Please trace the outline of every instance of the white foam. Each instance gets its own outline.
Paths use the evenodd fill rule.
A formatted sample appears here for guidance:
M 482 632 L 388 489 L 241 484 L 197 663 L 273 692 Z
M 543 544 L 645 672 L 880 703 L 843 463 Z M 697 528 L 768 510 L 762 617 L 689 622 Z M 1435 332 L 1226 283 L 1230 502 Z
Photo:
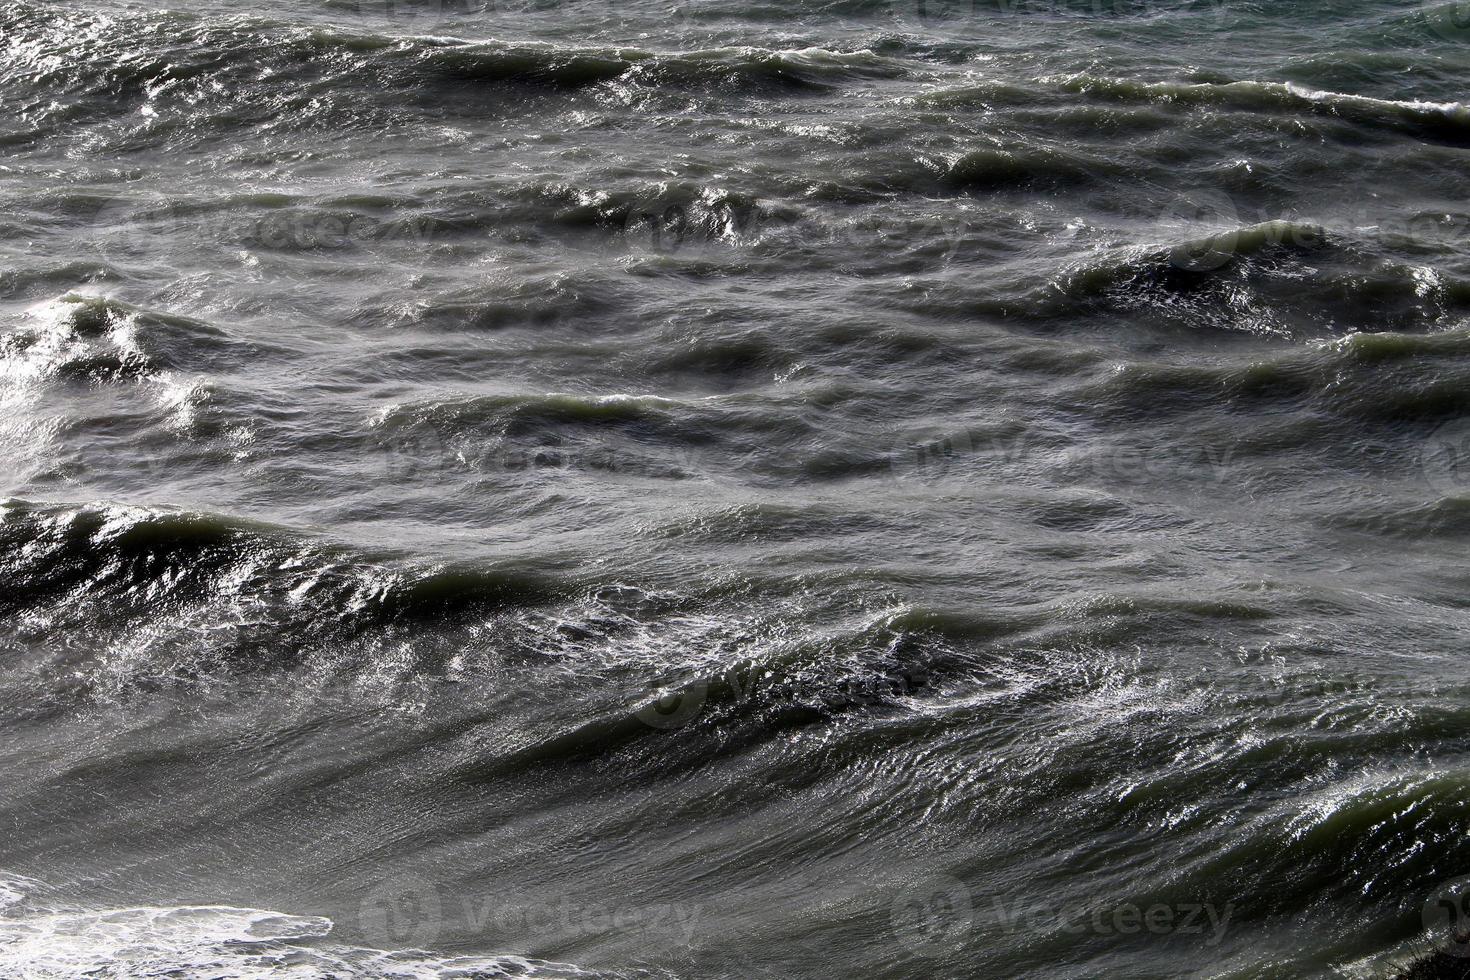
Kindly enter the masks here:
M 75 980 L 79 977 L 104 976 L 112 980 L 160 980 L 184 977 L 207 977 L 211 980 L 274 980 L 280 976 L 308 980 L 488 980 L 503 977 L 586 977 L 595 975 L 576 967 L 513 956 L 473 956 L 439 957 L 421 950 L 379 950 L 322 942 L 334 925 L 328 918 L 224 906 L 141 907 L 95 910 L 40 906 L 32 897 L 47 890 L 40 882 L 0 871 L 0 976 L 10 980 Z

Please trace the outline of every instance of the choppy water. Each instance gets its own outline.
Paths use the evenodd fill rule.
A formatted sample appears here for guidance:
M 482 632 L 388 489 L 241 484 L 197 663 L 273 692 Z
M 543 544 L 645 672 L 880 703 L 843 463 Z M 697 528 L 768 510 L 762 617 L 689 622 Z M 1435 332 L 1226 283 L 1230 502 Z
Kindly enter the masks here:
M 177 3 L 2 1 L 0 16 L 0 875 L 0 977 L 1386 977 L 1470 919 L 1470 675 L 1465 671 L 1470 505 L 1470 10 L 1460 3 L 1197 0 L 797 0 Z

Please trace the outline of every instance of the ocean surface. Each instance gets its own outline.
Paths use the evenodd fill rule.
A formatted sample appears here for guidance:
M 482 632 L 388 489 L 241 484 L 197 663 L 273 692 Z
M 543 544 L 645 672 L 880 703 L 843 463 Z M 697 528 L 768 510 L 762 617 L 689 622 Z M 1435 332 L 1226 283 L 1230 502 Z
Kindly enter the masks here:
M 1470 923 L 1470 106 L 1470 4 L 1390 0 L 252 0 L 0 0 L 0 980 L 179 978 L 1387 978 Z

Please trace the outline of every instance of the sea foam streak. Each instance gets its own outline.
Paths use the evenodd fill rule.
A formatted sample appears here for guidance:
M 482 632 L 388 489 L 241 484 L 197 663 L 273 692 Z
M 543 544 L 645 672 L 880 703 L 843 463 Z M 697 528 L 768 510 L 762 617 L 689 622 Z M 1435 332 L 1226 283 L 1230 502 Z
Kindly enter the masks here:
M 263 980 L 284 975 L 312 980 L 459 980 L 523 977 L 559 978 L 613 976 L 517 956 L 438 957 L 420 950 L 380 950 L 322 941 L 334 928 L 330 919 L 224 906 L 141 907 L 86 909 L 52 902 L 42 882 L 0 871 L 0 975 L 31 980 L 71 980 L 84 976 L 104 976 L 118 980 L 159 980 L 170 977 L 210 977 L 216 980 Z

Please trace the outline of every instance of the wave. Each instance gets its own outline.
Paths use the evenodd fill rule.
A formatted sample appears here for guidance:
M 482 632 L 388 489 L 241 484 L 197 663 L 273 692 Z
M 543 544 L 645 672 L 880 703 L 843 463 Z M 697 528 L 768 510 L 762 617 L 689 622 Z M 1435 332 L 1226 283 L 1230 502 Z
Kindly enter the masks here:
M 225 330 L 200 320 L 136 306 L 103 296 L 69 293 L 30 308 L 24 325 L 0 337 L 0 367 L 11 382 L 76 381 L 96 384 L 152 378 L 170 370 L 208 371 L 263 353 L 261 346 L 234 339 Z
M 559 594 L 556 587 L 532 573 L 406 562 L 389 555 L 355 554 L 278 526 L 189 511 L 110 505 L 44 505 L 13 499 L 0 503 L 0 540 L 4 546 L 4 566 L 10 584 L 0 606 L 10 612 L 85 599 L 107 601 L 114 616 L 147 615 L 150 605 L 192 599 L 243 599 L 255 606 L 273 598 L 283 608 L 326 614 L 335 622 L 438 618 L 503 603 L 545 601 Z
M 424 59 L 430 70 L 473 81 L 532 83 L 574 88 L 614 80 L 647 87 L 705 87 L 765 89 L 829 89 L 844 81 L 904 77 L 908 71 L 897 63 L 867 50 L 845 52 L 814 48 L 779 50 L 747 46 L 669 53 L 630 49 L 568 49 L 547 45 L 508 45 L 498 42 L 485 42 L 429 51 Z
M 1463 868 L 1469 855 L 1465 843 L 1469 829 L 1460 802 L 1467 787 L 1467 772 L 1435 766 L 1426 772 L 1407 773 L 1369 769 L 1346 779 L 1326 784 L 1276 806 L 1250 823 L 1228 848 L 1192 860 L 1193 873 L 1249 890 L 1251 882 L 1271 881 L 1284 862 L 1295 869 L 1295 888 L 1341 889 L 1370 902 L 1428 893 L 1454 869 Z M 1322 759 L 1341 758 L 1371 738 L 1344 734 L 1315 740 L 1309 752 Z M 1240 762 L 1262 765 L 1264 752 L 1246 753 Z M 1268 899 L 1255 912 L 1265 913 L 1275 901 Z M 1239 894 L 1264 894 L 1244 889 Z
M 1470 282 L 1425 266 L 1400 263 L 1371 252 L 1343 234 L 1306 221 L 1279 219 L 1207 232 L 1184 230 L 1187 236 L 1165 245 L 1118 247 L 1067 271 L 1030 296 L 1030 314 L 1045 318 L 1115 312 L 1142 315 L 1161 325 L 1241 331 L 1258 334 L 1294 337 L 1346 332 L 1426 330 L 1454 326 L 1470 313 Z
M 1104 174 L 1118 172 L 1117 166 L 1099 160 L 1088 159 L 1075 152 L 1068 152 L 1042 147 L 1007 149 L 997 147 L 969 151 L 949 165 L 945 177 L 952 185 L 966 189 L 981 190 L 1018 186 L 1056 186 L 1084 183 Z
M 1370 505 L 1344 513 L 1330 516 L 1326 521 L 1331 525 L 1375 534 L 1396 537 L 1407 540 L 1438 541 L 1462 539 L 1470 535 L 1470 499 L 1462 496 L 1451 496 L 1415 506 Z
M 763 329 L 748 329 L 715 333 L 699 332 L 682 344 L 666 346 L 648 353 L 643 359 L 643 369 L 652 375 L 681 374 L 721 378 L 744 377 L 753 381 L 789 371 L 799 361 L 800 352 L 782 332 Z
M 157 373 L 155 360 L 138 343 L 130 310 L 117 303 L 94 297 L 65 296 L 50 306 L 33 312 L 34 326 L 26 326 L 0 337 L 0 358 L 12 380 L 29 381 L 53 379 L 100 383 L 138 379 Z
M 453 458 L 468 472 L 487 468 L 536 466 L 544 456 L 548 465 L 599 470 L 604 478 L 620 473 L 636 477 L 685 479 L 701 458 L 719 456 L 730 466 L 761 469 L 793 467 L 798 471 L 808 460 L 783 454 L 782 447 L 819 442 L 821 433 L 815 421 L 794 413 L 772 412 L 757 403 L 730 396 L 671 398 L 650 394 L 507 393 L 435 400 L 387 407 L 373 421 L 373 430 L 386 448 Z
M 1245 365 L 1214 362 L 1179 364 L 1139 361 L 1079 383 L 1075 395 L 1122 418 L 1137 417 L 1152 420 L 1209 406 L 1243 413 L 1291 403 L 1308 412 L 1265 440 L 1265 446 L 1320 444 L 1324 425 L 1352 435 L 1336 435 L 1329 445 L 1371 445 L 1378 435 L 1354 427 L 1362 425 L 1411 425 L 1420 436 L 1428 436 L 1429 428 L 1470 413 L 1470 333 L 1459 330 L 1440 334 L 1353 334 L 1333 341 L 1292 348 Z M 1451 531 L 1458 523 L 1453 511 L 1426 513 Z M 1395 454 L 1420 448 L 1418 441 L 1392 443 Z M 1238 435 L 1233 439 L 1249 446 L 1251 439 Z M 1405 459 L 1417 467 L 1422 460 Z
M 669 237 L 671 247 L 688 239 L 714 241 L 733 238 L 762 221 L 761 202 L 753 196 L 725 188 L 684 181 L 667 181 L 642 189 L 601 188 L 591 189 L 556 180 L 541 181 L 515 189 L 514 196 L 530 205 L 528 217 L 545 218 L 563 226 L 613 228 L 635 233 L 642 225 L 651 223 Z
M 541 175 L 495 188 L 493 194 L 478 192 L 437 196 L 416 202 L 399 223 L 411 226 L 416 237 L 438 240 L 464 236 L 512 237 L 515 242 L 530 242 L 540 251 L 552 246 L 586 244 L 585 239 L 608 255 L 622 243 L 666 255 L 700 245 L 732 245 L 754 239 L 779 207 L 754 196 L 717 185 L 685 181 L 636 182 L 608 181 L 600 186 L 550 175 Z M 516 228 L 512 236 L 505 236 L 506 228 Z
M 1382 99 L 1368 96 L 1311 89 L 1291 82 L 1244 81 L 1195 83 L 1171 81 L 1152 82 L 1083 74 L 1042 77 L 1039 82 L 1064 92 L 1117 101 L 1166 103 L 1189 106 L 1209 106 L 1255 111 L 1282 111 L 1332 115 L 1360 124 L 1391 127 L 1425 139 L 1443 141 L 1459 145 L 1470 142 L 1470 106 L 1460 102 L 1438 102 Z
M 1318 226 L 1295 221 L 1275 220 L 1208 233 L 1163 246 L 1129 246 L 1068 271 L 1051 285 L 1070 299 L 1110 295 L 1121 289 L 1144 289 L 1154 287 L 1176 292 L 1184 292 L 1208 286 L 1215 275 L 1225 276 L 1228 270 L 1262 256 L 1315 250 L 1327 245 L 1326 232 Z
M 30 677 L 40 701 L 55 706 L 80 698 L 123 698 L 135 692 L 243 674 L 284 678 L 306 669 L 324 680 L 380 677 L 387 682 L 497 671 L 509 662 L 597 671 L 607 687 L 648 691 L 649 677 L 694 676 L 717 692 L 730 686 L 719 679 L 758 669 L 808 691 L 803 704 L 815 706 L 815 693 L 918 662 L 933 670 L 941 651 L 1008 627 L 890 610 L 878 616 L 829 613 L 839 625 L 812 632 L 806 602 L 787 580 L 773 581 L 758 595 L 745 586 L 726 596 L 719 586 L 665 593 L 518 564 L 450 563 L 335 544 L 284 527 L 190 511 L 110 505 L 41 504 L 11 499 L 0 504 L 0 573 L 8 583 L 0 601 L 10 637 L 31 652 L 8 668 L 12 681 Z M 626 718 L 641 709 L 629 700 Z
M 96 284 L 117 282 L 125 277 L 117 267 L 106 261 L 91 261 L 78 259 L 40 267 L 27 269 L 8 268 L 0 271 L 0 298 L 20 298 L 38 290 L 52 295 L 58 290 L 73 287 L 80 282 Z
M 575 274 L 560 271 L 540 274 L 491 276 L 473 286 L 439 292 L 426 299 L 404 298 L 400 290 L 389 290 L 361 303 L 350 317 L 357 324 L 395 329 L 414 328 L 429 330 L 498 330 L 522 327 L 544 328 L 553 326 L 594 330 L 630 296 L 627 284 L 609 275 L 590 272 Z
M 340 110 L 367 94 L 420 89 L 441 95 L 445 88 L 504 87 L 573 91 L 614 82 L 638 88 L 742 92 L 827 90 L 852 81 L 901 78 L 909 73 L 899 62 L 868 50 L 836 51 L 813 47 L 781 49 L 746 46 L 674 51 L 491 40 L 469 42 L 437 37 L 359 33 L 252 18 L 218 19 L 176 12 L 106 16 L 59 10 L 21 0 L 0 4 L 0 32 L 10 44 L 0 67 L 0 80 L 31 113 L 63 119 L 75 113 L 48 103 L 58 95 L 90 97 L 97 107 L 136 113 L 136 100 L 186 109 L 197 103 L 238 119 L 242 108 L 262 120 L 286 110 L 310 113 L 314 101 L 325 98 Z M 72 70 L 79 62 L 91 66 L 87 73 Z
M 512 431 L 543 423 L 623 424 L 628 423 L 673 424 L 679 411 L 697 409 L 697 402 L 649 394 L 602 394 L 547 393 L 543 394 L 503 394 L 478 396 L 391 407 L 380 412 L 377 424 L 396 425 L 443 421 L 464 425 L 487 423 L 497 428 Z
M 456 767 L 456 777 L 476 782 L 499 778 L 529 769 L 627 751 L 652 752 L 648 768 L 662 771 L 698 765 L 713 752 L 726 753 L 776 738 L 784 731 L 825 722 L 849 713 L 904 714 L 948 681 L 971 672 L 979 661 L 963 644 L 1012 631 L 1015 625 L 956 613 L 930 612 L 900 606 L 852 615 L 824 625 L 789 629 L 778 624 L 689 618 L 676 635 L 683 651 L 672 656 L 661 641 L 648 651 L 658 656 L 638 660 L 639 671 L 631 676 L 619 670 L 603 684 L 617 695 L 604 711 L 593 716 L 546 726 L 508 751 L 481 755 Z M 683 747 L 674 757 L 657 749 L 659 735 L 677 732 Z
M 714 738 L 764 739 L 779 730 L 848 712 L 896 710 L 935 682 L 970 671 L 977 645 L 1042 625 L 1042 620 L 916 608 L 878 594 L 866 577 L 820 584 L 777 576 L 663 590 L 625 584 L 614 570 L 579 575 L 504 563 L 448 563 L 336 545 L 278 526 L 185 511 L 97 505 L 40 504 L 11 500 L 0 505 L 0 573 L 8 583 L 0 602 L 9 640 L 28 652 L 6 666 L 11 690 L 31 689 L 28 711 L 46 715 L 85 702 L 115 702 L 174 688 L 206 690 L 217 682 L 250 675 L 274 691 L 276 683 L 307 683 L 314 692 L 342 685 L 359 698 L 373 689 L 392 699 L 408 688 L 472 677 L 514 676 L 513 693 L 530 684 L 576 688 L 574 718 L 558 711 L 527 721 L 526 753 L 481 753 L 480 771 L 613 750 L 664 730 L 660 700 L 670 692 L 695 692 L 697 729 Z M 439 742 L 480 723 L 451 710 Z M 493 700 L 506 693 L 494 684 L 466 695 Z
M 0 504 L 0 571 L 6 581 L 0 612 L 13 621 L 12 637 L 31 651 L 24 663 L 12 665 L 36 686 L 38 703 L 120 695 L 129 691 L 208 682 L 212 677 L 243 673 L 282 674 L 305 668 L 329 676 L 349 676 L 367 670 L 400 676 L 443 675 L 467 641 L 465 635 L 501 610 L 530 608 L 562 599 L 576 591 L 573 583 L 531 568 L 448 562 L 341 547 L 286 528 L 184 510 L 115 505 L 38 504 L 13 499 Z M 57 636 L 89 636 L 87 644 L 57 644 Z

